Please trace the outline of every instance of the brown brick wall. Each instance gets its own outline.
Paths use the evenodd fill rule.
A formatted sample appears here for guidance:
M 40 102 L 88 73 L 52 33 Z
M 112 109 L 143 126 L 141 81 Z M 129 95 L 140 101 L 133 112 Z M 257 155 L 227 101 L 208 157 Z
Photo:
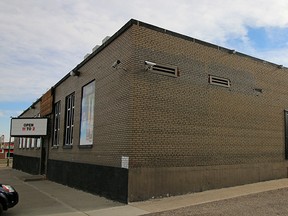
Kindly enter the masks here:
M 269 63 L 265 64 L 249 57 L 237 54 L 230 54 L 225 50 L 217 49 L 165 33 L 135 25 L 115 40 L 80 69 L 81 73 L 79 77 L 70 77 L 55 89 L 55 102 L 61 100 L 62 108 L 61 128 L 64 128 L 65 97 L 75 91 L 76 97 L 74 137 L 73 149 L 56 148 L 51 150 L 50 159 L 72 160 L 103 165 L 120 166 L 121 156 L 129 156 L 129 167 L 135 167 L 192 166 L 279 162 L 284 160 L 284 130 L 283 111 L 288 105 L 288 101 L 285 96 L 286 92 L 286 69 L 280 69 Z M 82 86 L 95 79 L 96 83 L 96 98 L 94 142 L 92 149 L 78 149 L 79 140 L 81 99 Z M 174 78 L 152 73 L 144 70 L 144 60 L 178 66 L 180 71 L 180 77 Z M 208 84 L 208 78 L 209 74 L 231 79 L 231 88 L 225 88 Z M 116 59 L 120 59 L 127 71 L 120 69 L 116 70 L 110 67 Z M 255 88 L 263 89 L 263 93 L 255 92 Z M 64 140 L 64 130 L 61 130 L 61 140 Z
M 194 192 L 200 192 L 213 189 L 236 186 L 238 185 L 249 184 L 261 181 L 266 181 L 276 179 L 287 178 L 287 163 L 280 162 L 278 163 L 246 164 L 228 165 L 197 166 L 191 167 L 183 167 L 139 168 L 134 168 L 129 170 L 129 202 L 140 201 L 155 198 L 179 195 Z
M 131 34 L 129 30 L 123 35 L 122 35 L 106 47 L 79 70 L 81 72 L 79 77 L 70 77 L 55 89 L 55 102 L 61 100 L 61 126 L 60 139 L 63 144 L 64 140 L 65 104 L 65 97 L 75 91 L 75 120 L 73 149 L 63 149 L 62 145 L 57 148 L 51 148 L 49 159 L 80 162 L 101 165 L 119 167 L 121 166 L 121 156 L 128 154 L 129 143 L 131 139 L 130 126 L 131 124 L 129 119 L 130 111 L 130 97 L 131 99 L 130 78 L 131 68 L 129 67 L 131 59 Z M 95 104 L 94 137 L 93 147 L 86 149 L 79 149 L 80 117 L 82 87 L 94 79 L 95 81 Z M 126 71 L 120 68 L 116 69 L 112 68 L 112 64 L 118 59 L 122 62 L 121 66 L 128 70 Z
M 137 68 L 133 74 L 133 144 L 130 157 L 130 167 L 175 167 L 213 165 L 242 164 L 270 162 L 279 162 L 284 160 L 284 110 L 288 105 L 288 99 L 286 95 L 288 89 L 285 84 L 288 80 L 287 69 L 279 69 L 274 65 L 264 63 L 248 57 L 237 54 L 230 54 L 226 51 L 203 45 L 142 27 L 134 26 L 134 42 L 135 52 L 133 61 L 138 62 Z M 178 65 L 180 72 L 180 77 L 174 78 L 151 73 L 143 70 L 145 60 L 162 64 Z M 208 84 L 208 78 L 209 74 L 231 79 L 231 88 L 225 88 Z M 261 88 L 264 93 L 257 93 L 254 88 Z
M 74 141 L 72 149 L 63 149 L 61 144 L 58 148 L 50 148 L 49 159 L 81 162 L 120 167 L 121 163 L 121 156 L 129 156 L 129 167 L 173 167 L 238 164 L 276 162 L 284 161 L 284 129 L 283 110 L 288 107 L 287 91 L 287 69 L 278 69 L 275 65 L 259 61 L 241 54 L 229 54 L 226 50 L 212 46 L 204 45 L 190 38 L 147 28 L 138 25 L 134 25 L 108 44 L 105 48 L 79 69 L 81 73 L 79 77 L 70 77 L 55 88 L 55 102 L 61 101 L 61 122 L 60 141 L 64 143 L 65 103 L 65 97 L 75 91 Z M 78 149 L 79 139 L 82 87 L 94 79 L 96 87 L 95 106 L 94 142 L 92 149 Z M 180 73 L 180 77 L 176 78 L 160 75 L 144 70 L 144 60 L 178 66 Z M 226 88 L 211 85 L 207 82 L 209 74 L 231 79 L 231 88 Z M 120 69 L 115 70 L 111 66 L 116 59 L 120 59 L 125 70 Z M 255 88 L 262 88 L 262 93 L 256 92 Z M 29 112 L 24 115 L 33 115 Z

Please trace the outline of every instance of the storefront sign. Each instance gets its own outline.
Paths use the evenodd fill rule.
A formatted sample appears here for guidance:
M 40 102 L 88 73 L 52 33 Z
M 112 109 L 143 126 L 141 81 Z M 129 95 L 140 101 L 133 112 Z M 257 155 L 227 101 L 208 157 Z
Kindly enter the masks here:
M 46 118 L 12 118 L 11 121 L 11 130 L 10 132 L 12 137 L 15 136 L 28 137 L 32 137 L 43 136 L 47 135 L 47 125 L 48 119 Z

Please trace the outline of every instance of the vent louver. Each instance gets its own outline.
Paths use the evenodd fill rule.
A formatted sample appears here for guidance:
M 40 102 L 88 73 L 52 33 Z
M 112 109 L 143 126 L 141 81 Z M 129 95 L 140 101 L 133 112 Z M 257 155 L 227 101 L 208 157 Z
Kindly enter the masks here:
M 231 83 L 229 79 L 215 76 L 211 75 L 209 75 L 209 83 L 211 84 L 220 86 L 228 88 L 231 86 Z
M 162 65 L 146 61 L 145 62 L 145 69 L 159 74 L 168 76 L 177 77 L 179 76 L 179 71 L 177 66 L 166 65 Z

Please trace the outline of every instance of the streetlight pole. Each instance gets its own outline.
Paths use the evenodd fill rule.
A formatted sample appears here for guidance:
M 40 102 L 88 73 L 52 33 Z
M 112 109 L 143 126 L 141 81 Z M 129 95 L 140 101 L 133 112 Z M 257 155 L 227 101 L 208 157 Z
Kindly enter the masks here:
M 3 134 L 0 138 L 0 148 L 3 149 L 4 149 L 4 141 L 5 139 Z
M 7 162 L 7 167 L 9 167 L 10 163 L 10 152 L 11 138 L 11 134 L 9 137 L 8 149 Z
M 9 167 L 10 163 L 10 155 L 11 141 L 11 130 L 12 122 L 11 124 L 12 118 L 13 117 L 9 117 L 11 118 L 10 123 L 10 133 L 8 147 L 7 163 L 7 167 Z

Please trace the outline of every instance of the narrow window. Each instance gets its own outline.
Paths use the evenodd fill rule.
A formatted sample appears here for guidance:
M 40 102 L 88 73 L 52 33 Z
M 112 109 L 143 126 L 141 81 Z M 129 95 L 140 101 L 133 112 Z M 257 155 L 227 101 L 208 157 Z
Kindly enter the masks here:
M 93 136 L 94 116 L 94 111 L 95 85 L 95 81 L 92 82 L 83 87 L 82 91 L 81 118 L 80 142 L 80 145 L 92 145 L 93 143 Z
M 23 144 L 23 138 L 19 138 L 19 149 L 21 149 Z
M 73 143 L 73 138 L 74 120 L 74 109 L 75 95 L 74 93 L 66 97 L 65 122 L 65 136 L 64 145 L 69 146 L 71 146 Z
M 27 142 L 27 138 L 23 138 L 23 144 L 22 148 L 25 149 L 26 147 Z
M 32 138 L 31 143 L 31 148 L 34 148 L 35 146 L 35 138 Z
M 31 138 L 27 138 L 26 148 L 29 149 L 30 147 Z
M 60 105 L 61 105 L 60 101 L 56 103 L 55 102 L 54 109 L 54 119 L 53 136 L 53 146 L 59 146 L 60 143 L 59 142 L 60 126 L 60 119 L 61 109 Z
M 38 138 L 37 140 L 36 138 L 36 143 L 35 144 L 37 149 L 38 147 L 38 150 L 41 146 L 42 138 Z

